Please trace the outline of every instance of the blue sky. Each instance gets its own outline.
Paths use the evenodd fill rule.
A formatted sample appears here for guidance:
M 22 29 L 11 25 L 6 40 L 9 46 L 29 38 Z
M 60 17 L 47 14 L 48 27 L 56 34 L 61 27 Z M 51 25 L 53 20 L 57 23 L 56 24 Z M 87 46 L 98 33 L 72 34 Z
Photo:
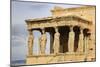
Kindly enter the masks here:
M 11 44 L 12 48 L 11 46 L 12 52 L 11 50 L 12 55 L 11 60 L 22 60 L 26 58 L 27 52 L 27 36 L 28 34 L 26 25 L 25 20 L 26 19 L 38 18 L 51 16 L 51 14 L 50 10 L 54 8 L 54 6 L 60 6 L 64 8 L 78 7 L 81 5 L 75 5 L 59 4 L 44 3 L 28 2 L 12 1 L 12 8 L 11 12 L 12 10 L 12 16 L 11 14 L 12 18 L 12 21 L 11 19 L 12 23 L 12 27 L 11 31 L 12 35 L 12 46 Z M 39 46 L 38 38 L 40 37 L 40 33 L 37 31 L 32 32 L 34 33 L 35 40 L 34 43 L 34 47 L 33 49 L 35 54 L 38 54 Z M 50 41 L 49 43 L 50 39 L 49 35 L 47 32 L 47 37 L 48 39 L 46 49 L 46 54 L 50 54 L 49 53 L 50 49 L 49 51 Z

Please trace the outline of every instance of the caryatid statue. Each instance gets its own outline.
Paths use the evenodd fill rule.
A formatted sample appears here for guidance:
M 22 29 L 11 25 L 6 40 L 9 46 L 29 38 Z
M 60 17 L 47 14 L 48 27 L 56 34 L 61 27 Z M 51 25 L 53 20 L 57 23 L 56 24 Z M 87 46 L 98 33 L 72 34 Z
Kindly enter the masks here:
M 45 29 L 42 29 L 42 33 L 40 39 L 40 54 L 45 54 L 46 45 L 47 41 L 47 37 L 46 34 Z
M 54 51 L 54 54 L 58 54 L 59 53 L 60 43 L 60 33 L 58 32 L 58 28 L 56 26 L 55 30 L 54 39 L 53 47 Z
M 75 34 L 73 30 L 73 26 L 70 26 L 70 29 L 68 42 L 68 51 L 71 53 L 75 52 L 74 51 L 74 40 Z
M 32 30 L 29 30 L 28 43 L 28 55 L 31 56 L 33 55 L 33 41 L 34 39 L 33 35 Z

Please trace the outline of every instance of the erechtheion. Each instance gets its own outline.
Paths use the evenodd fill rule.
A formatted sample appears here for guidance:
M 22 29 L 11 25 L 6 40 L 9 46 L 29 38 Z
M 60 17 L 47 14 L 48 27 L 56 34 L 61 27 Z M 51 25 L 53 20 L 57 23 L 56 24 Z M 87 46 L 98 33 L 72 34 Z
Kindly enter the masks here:
M 28 36 L 28 54 L 26 60 L 26 64 L 44 64 L 55 63 L 72 62 L 89 61 L 95 61 L 95 43 L 95 6 L 85 6 L 70 8 L 64 8 L 56 6 L 51 10 L 52 14 L 52 16 L 50 17 L 39 18 L 33 19 L 29 19 L 25 20 L 27 25 L 27 29 L 29 33 Z M 39 55 L 36 55 L 33 53 L 34 37 L 32 32 L 35 30 L 40 31 L 41 33 L 41 38 L 39 40 L 40 44 L 40 51 Z M 46 44 L 48 39 L 47 38 L 46 32 L 48 32 L 50 35 L 50 54 L 48 55 L 45 54 L 45 50 Z

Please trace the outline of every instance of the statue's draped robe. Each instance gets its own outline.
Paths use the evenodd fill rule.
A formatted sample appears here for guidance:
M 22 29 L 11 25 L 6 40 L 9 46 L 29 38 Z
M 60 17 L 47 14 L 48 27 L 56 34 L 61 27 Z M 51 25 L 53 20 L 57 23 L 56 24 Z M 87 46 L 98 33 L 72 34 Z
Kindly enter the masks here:
M 68 48 L 69 52 L 74 52 L 74 40 L 75 34 L 72 30 L 70 33 L 69 31 L 69 37 L 68 44 Z
M 59 40 L 60 35 L 58 31 L 57 33 L 54 34 L 54 41 L 53 45 L 54 53 L 59 53 L 60 43 L 60 38 Z
M 45 54 L 46 45 L 47 41 L 47 38 L 46 34 L 42 34 L 40 40 L 40 52 L 41 54 Z
M 28 52 L 29 54 L 27 55 L 33 55 L 33 39 L 34 41 L 33 35 L 29 35 L 28 42 Z

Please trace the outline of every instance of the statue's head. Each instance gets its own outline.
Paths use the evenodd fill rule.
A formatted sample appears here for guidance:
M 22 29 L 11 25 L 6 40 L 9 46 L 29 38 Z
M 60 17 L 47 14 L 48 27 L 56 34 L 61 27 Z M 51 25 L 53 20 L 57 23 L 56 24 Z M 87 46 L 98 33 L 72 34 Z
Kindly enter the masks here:
M 33 35 L 32 30 L 28 30 L 30 35 Z
M 45 33 L 45 29 L 43 27 L 42 29 L 42 33 L 44 34 Z
M 55 32 L 58 32 L 58 27 L 55 27 Z

